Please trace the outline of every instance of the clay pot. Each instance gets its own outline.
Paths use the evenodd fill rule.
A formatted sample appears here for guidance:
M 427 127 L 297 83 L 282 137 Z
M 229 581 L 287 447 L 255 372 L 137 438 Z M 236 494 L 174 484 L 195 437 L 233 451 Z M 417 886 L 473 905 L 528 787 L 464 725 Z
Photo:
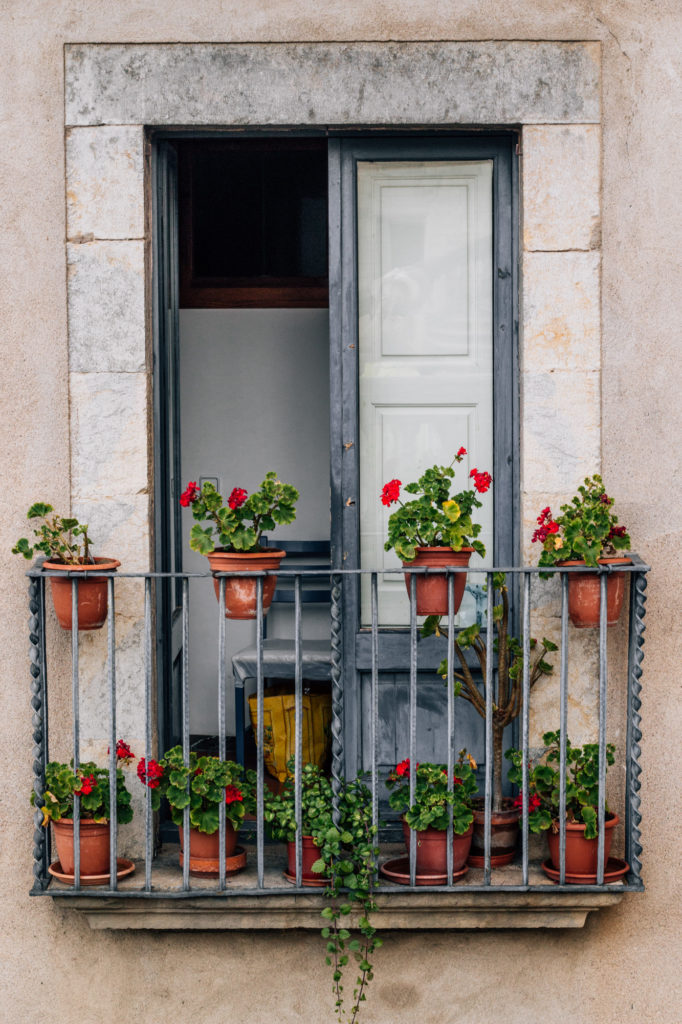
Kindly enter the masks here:
M 513 798 L 503 798 L 504 810 L 491 813 L 491 867 L 498 867 L 509 863 L 514 859 L 519 831 L 520 808 L 513 808 Z M 474 802 L 474 818 L 471 851 L 467 862 L 471 867 L 481 868 L 485 866 L 485 816 L 482 799 Z
M 78 631 L 94 630 L 101 628 L 106 620 L 108 605 L 108 582 L 106 577 L 101 577 L 91 575 L 95 567 L 108 572 L 116 570 L 121 564 L 118 560 L 102 557 L 94 558 L 94 563 L 66 566 L 62 563 L 45 561 L 42 569 L 67 571 L 82 574 L 83 578 L 78 578 Z M 72 580 L 66 576 L 60 577 L 50 577 L 53 601 L 56 614 L 61 627 L 66 630 L 72 630 Z
M 432 875 L 447 874 L 447 830 L 428 829 L 417 832 L 416 869 L 417 874 L 427 874 Z M 460 835 L 453 832 L 453 871 L 459 871 L 466 863 L 472 842 L 473 828 L 473 823 L 464 834 Z M 409 855 L 411 828 L 403 821 L 403 833 L 406 847 Z
M 600 590 L 600 576 L 595 573 L 570 573 L 568 577 L 568 610 L 571 621 L 577 628 L 592 628 L 599 627 Z M 626 573 L 614 573 L 607 578 L 607 623 L 610 627 L 617 622 L 621 612 L 624 598 Z M 631 564 L 631 560 L 627 557 L 599 558 L 599 564 Z M 568 566 L 577 566 L 586 564 L 583 560 L 567 560 L 557 564 Z
M 110 866 L 110 822 L 100 822 L 80 818 L 80 876 L 101 875 L 108 875 Z M 68 875 L 74 875 L 74 840 L 73 819 L 62 818 L 58 821 L 53 821 L 54 838 L 59 862 L 64 873 Z
M 281 561 L 287 555 L 284 551 L 276 549 L 268 549 L 258 552 L 229 552 L 219 549 L 207 555 L 212 572 L 229 572 L 269 570 L 278 569 Z M 257 615 L 257 578 L 236 575 L 225 579 L 225 613 L 227 618 L 240 620 L 255 619 Z M 276 575 L 270 575 L 262 578 L 262 594 L 263 614 L 267 614 L 274 592 L 277 580 Z M 219 580 L 215 578 L 214 583 L 216 597 L 220 600 Z
M 190 828 L 190 859 L 189 866 L 190 874 L 206 877 L 219 877 L 220 869 L 219 851 L 220 845 L 220 834 L 219 830 L 212 834 L 207 834 L 194 828 Z M 230 821 L 226 818 L 225 825 L 225 846 L 224 850 L 227 874 L 232 873 L 236 870 L 230 862 L 234 855 L 237 847 L 237 832 Z M 183 828 L 179 825 L 180 849 L 180 867 L 184 865 L 184 843 Z
M 416 611 L 418 616 L 441 615 L 448 615 L 448 583 L 446 574 L 430 574 L 416 574 Z M 466 547 L 456 552 L 449 547 L 418 547 L 415 559 L 410 562 L 402 561 L 405 567 L 427 566 L 431 567 L 468 566 L 474 548 Z M 458 573 L 453 575 L 454 581 L 454 597 L 453 614 L 457 613 L 461 604 L 466 584 L 466 573 Z M 408 596 L 411 592 L 411 574 L 405 574 L 405 581 Z
M 598 860 L 598 837 L 585 840 L 584 833 L 586 826 L 582 823 L 566 822 L 566 873 L 573 875 L 596 875 Z M 547 834 L 550 857 L 553 865 L 558 871 L 560 868 L 560 842 L 559 825 L 556 820 Z M 604 867 L 607 864 L 613 836 L 613 830 L 619 822 L 618 815 L 606 815 L 604 830 Z
M 302 836 L 301 865 L 302 870 L 301 877 L 302 885 L 316 886 L 327 885 L 327 880 L 323 874 L 314 872 L 311 867 L 320 857 L 319 849 L 311 836 Z M 288 841 L 287 846 L 287 875 L 295 880 L 296 874 L 296 845 L 295 841 Z

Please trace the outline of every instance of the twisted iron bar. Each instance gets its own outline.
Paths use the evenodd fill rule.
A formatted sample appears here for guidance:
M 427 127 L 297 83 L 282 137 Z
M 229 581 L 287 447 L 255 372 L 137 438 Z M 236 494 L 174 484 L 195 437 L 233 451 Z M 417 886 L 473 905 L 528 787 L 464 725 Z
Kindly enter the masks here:
M 333 821 L 338 826 L 340 817 L 339 806 L 339 798 L 342 784 L 343 766 L 343 698 L 342 675 L 342 628 L 341 599 L 342 595 L 341 576 L 333 574 L 331 590 L 331 670 L 332 692 L 332 720 L 331 724 L 332 744 L 332 761 Z
M 627 736 L 628 766 L 628 796 L 626 808 L 626 826 L 627 858 L 632 874 L 639 880 L 641 872 L 641 855 L 643 847 L 640 841 L 641 832 L 639 827 L 641 820 L 639 791 L 641 787 L 639 779 L 641 772 L 639 761 L 641 753 L 640 741 L 642 737 L 640 709 L 641 705 L 641 684 L 645 622 L 644 624 L 647 581 L 645 573 L 638 573 L 632 577 L 630 616 L 629 682 Z
M 43 579 L 31 578 L 29 582 L 29 649 L 31 684 L 31 698 L 33 734 L 33 764 L 35 801 L 33 845 L 33 868 L 34 882 L 32 893 L 44 892 L 48 884 L 48 840 L 47 831 L 42 825 L 43 815 L 41 809 L 45 802 L 46 727 L 45 716 L 44 658 Z

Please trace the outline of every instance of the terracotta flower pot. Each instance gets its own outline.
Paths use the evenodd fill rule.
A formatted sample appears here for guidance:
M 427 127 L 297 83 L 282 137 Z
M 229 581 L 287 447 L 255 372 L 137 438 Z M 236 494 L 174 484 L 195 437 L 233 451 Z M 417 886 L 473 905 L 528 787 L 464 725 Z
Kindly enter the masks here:
M 108 578 L 91 575 L 95 567 L 108 572 L 116 570 L 121 564 L 118 560 L 104 557 L 99 557 L 94 559 L 94 564 L 66 565 L 62 563 L 45 561 L 42 566 L 46 570 L 58 570 L 78 573 L 78 631 L 94 630 L 101 628 L 106 620 L 108 607 Z M 72 579 L 65 577 L 50 577 L 51 590 L 56 614 L 61 627 L 66 630 L 72 630 Z
M 207 834 L 194 828 L 190 828 L 190 859 L 189 864 L 190 874 L 206 877 L 219 877 L 220 869 L 220 834 L 219 830 L 212 834 Z M 230 821 L 226 818 L 225 825 L 225 844 L 224 851 L 227 874 L 234 873 L 235 867 L 231 862 L 237 848 L 237 832 Z M 184 865 L 184 841 L 183 828 L 179 825 L 180 849 L 180 867 Z
M 598 860 L 598 837 L 591 839 L 585 839 L 584 834 L 586 826 L 582 823 L 566 822 L 566 873 L 574 875 L 596 875 Z M 547 834 L 550 857 L 553 865 L 558 871 L 560 868 L 560 839 L 558 822 L 554 822 L 552 828 Z M 618 816 L 614 814 L 606 817 L 604 828 L 604 867 L 607 864 L 613 836 L 613 830 L 619 822 Z
M 491 814 L 491 867 L 498 867 L 510 863 L 514 858 L 519 831 L 520 808 L 513 808 L 513 798 L 503 798 L 504 810 Z M 471 851 L 467 862 L 470 866 L 479 868 L 485 866 L 485 816 L 482 799 L 474 802 L 474 818 Z
M 81 818 L 79 827 L 80 831 L 80 876 L 108 874 L 110 865 L 110 826 L 108 822 L 99 822 Z M 53 821 L 54 838 L 59 862 L 64 873 L 68 875 L 74 875 L 74 838 L 73 819 L 62 818 L 58 821 Z
M 416 870 L 418 874 L 427 874 L 434 875 L 447 873 L 447 831 L 428 828 L 417 833 Z M 464 867 L 471 847 L 473 828 L 473 823 L 464 834 L 460 835 L 453 832 L 453 871 L 457 871 Z M 411 828 L 403 821 L 403 833 L 406 847 L 409 855 Z
M 600 592 L 600 577 L 595 573 L 570 573 L 568 577 L 568 610 L 571 621 L 577 628 L 593 628 L 599 626 Z M 626 573 L 614 573 L 607 578 L 607 625 L 613 625 L 617 622 L 621 612 L 624 598 Z M 628 557 L 600 558 L 598 564 L 632 564 Z M 586 564 L 583 560 L 567 560 L 557 564 L 568 566 L 577 566 Z
M 316 886 L 327 885 L 327 880 L 323 874 L 313 872 L 312 866 L 320 857 L 319 849 L 311 836 L 302 836 L 301 877 L 302 885 Z M 287 873 L 289 877 L 295 879 L 296 873 L 296 843 L 290 840 L 287 844 Z
M 416 574 L 416 610 L 418 616 L 448 615 L 448 583 L 446 574 L 430 574 Z M 418 547 L 415 559 L 410 562 L 402 561 L 405 567 L 427 566 L 432 567 L 459 566 L 468 566 L 474 548 L 464 547 L 459 551 L 454 551 L 449 547 Z M 454 577 L 454 602 L 453 613 L 457 613 L 461 604 L 466 584 L 466 573 L 456 573 Z M 411 574 L 405 574 L 405 581 L 408 596 L 411 592 Z
M 234 577 L 226 578 L 225 589 L 225 613 L 227 618 L 240 620 L 255 619 L 257 615 L 257 578 L 238 576 L 239 571 L 278 570 L 281 560 L 287 555 L 283 550 L 272 549 L 256 552 L 229 552 L 219 549 L 207 555 L 212 572 L 226 572 L 235 573 Z M 263 613 L 266 614 L 270 606 L 277 581 L 276 575 L 270 575 L 262 578 L 262 595 Z M 214 584 L 217 599 L 220 595 L 219 580 L 215 579 Z

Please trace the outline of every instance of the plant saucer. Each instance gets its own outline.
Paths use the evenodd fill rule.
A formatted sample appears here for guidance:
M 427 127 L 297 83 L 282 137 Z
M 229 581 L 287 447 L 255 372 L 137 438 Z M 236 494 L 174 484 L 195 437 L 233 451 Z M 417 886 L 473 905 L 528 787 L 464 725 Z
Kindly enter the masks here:
M 607 862 L 604 873 L 604 884 L 610 884 L 621 880 L 630 869 L 628 863 L 620 858 L 610 857 Z M 597 874 L 582 874 L 566 872 L 565 878 L 566 884 L 592 885 L 596 884 Z M 552 865 L 552 861 L 549 858 L 542 863 L 542 870 L 554 882 L 559 883 L 560 871 Z
M 57 880 L 67 884 L 73 884 L 75 880 L 75 875 L 65 873 L 62 869 L 60 861 L 56 859 L 48 868 L 49 874 Z M 110 872 L 104 874 L 92 875 L 80 874 L 80 885 L 85 886 L 104 885 L 110 883 Z M 133 874 L 135 870 L 135 863 L 125 858 L 117 858 L 117 880 L 120 880 Z
M 380 868 L 380 873 L 393 882 L 404 885 L 410 885 L 410 856 L 403 856 L 386 861 Z M 448 883 L 448 873 L 417 873 L 416 878 L 416 885 L 427 886 L 443 885 Z M 466 865 L 459 870 L 453 872 L 452 878 L 453 882 L 458 881 L 469 871 Z

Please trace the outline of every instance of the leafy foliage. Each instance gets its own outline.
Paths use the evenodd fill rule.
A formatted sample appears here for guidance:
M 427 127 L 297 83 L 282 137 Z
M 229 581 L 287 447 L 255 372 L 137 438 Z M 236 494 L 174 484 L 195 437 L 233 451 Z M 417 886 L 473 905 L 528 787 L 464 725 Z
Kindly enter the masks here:
M 74 793 L 80 792 L 80 818 L 101 821 L 110 821 L 109 768 L 98 768 L 94 762 L 81 763 L 76 773 L 72 761 L 68 764 L 51 761 L 46 767 L 42 825 L 46 826 L 49 822 L 73 817 Z M 117 819 L 120 824 L 129 823 L 133 817 L 130 793 L 126 786 L 123 770 L 116 768 Z M 34 791 L 29 800 L 34 807 L 37 797 Z
M 190 751 L 189 764 L 185 763 L 181 746 L 175 746 L 168 751 L 158 763 L 158 768 L 162 769 L 157 782 L 150 785 L 152 792 L 152 810 L 158 810 L 164 796 L 168 801 L 173 822 L 177 825 L 182 826 L 184 808 L 189 807 L 190 826 L 205 834 L 213 834 L 219 829 L 219 806 L 225 803 L 225 817 L 237 831 L 247 810 L 255 811 L 255 773 L 232 761 L 223 761 L 214 756 L 200 756 L 195 751 Z M 145 785 L 144 773 L 138 765 L 138 774 Z
M 245 552 L 258 551 L 263 533 L 274 530 L 277 525 L 287 525 L 296 519 L 295 505 L 300 495 L 294 486 L 280 482 L 275 471 L 269 471 L 258 490 L 247 497 L 244 490 L 235 487 L 226 504 L 213 484 L 204 481 L 202 489 L 185 502 L 191 504 L 193 517 L 198 521 L 192 528 L 190 536 L 190 548 L 202 554 L 209 554 L 218 546 L 228 552 Z M 203 527 L 198 523 L 209 521 L 209 527 Z
M 386 785 L 391 792 L 389 802 L 391 808 L 403 814 L 406 822 L 410 828 L 419 831 L 432 828 L 442 831 L 447 829 L 449 822 L 449 807 L 453 809 L 453 831 L 460 835 L 466 833 L 473 821 L 472 797 L 478 791 L 471 760 L 466 759 L 464 750 L 454 771 L 452 791 L 448 791 L 447 766 L 441 764 L 423 763 L 415 767 L 415 801 L 410 805 L 410 770 L 409 761 L 403 761 L 387 776 Z
M 455 472 L 452 464 L 448 466 L 434 466 L 426 470 L 417 482 L 409 483 L 404 488 L 405 492 L 416 497 L 404 503 L 396 496 L 390 498 L 399 502 L 400 506 L 388 519 L 388 539 L 385 544 L 386 552 L 393 548 L 401 559 L 408 562 L 415 559 L 418 546 L 444 546 L 460 552 L 464 546 L 474 548 L 481 556 L 485 556 L 485 548 L 482 542 L 476 539 L 481 531 L 481 525 L 473 522 L 472 515 L 475 509 L 483 506 L 473 489 L 463 490 L 451 497 L 450 491 Z M 462 462 L 464 450 L 460 449 L 453 462 Z M 483 489 L 487 490 L 488 484 Z
M 599 745 L 594 743 L 574 747 L 566 737 L 566 815 L 569 822 L 583 822 L 585 826 L 585 839 L 592 839 L 598 835 L 597 818 L 599 779 Z M 543 740 L 546 749 L 538 762 L 529 765 L 529 809 L 529 828 L 535 833 L 552 828 L 557 832 L 560 794 L 560 771 L 558 766 L 560 761 L 560 731 L 544 733 Z M 508 774 L 509 780 L 519 785 L 523 785 L 522 752 L 512 748 L 505 755 L 513 762 Z M 606 765 L 614 765 L 614 744 L 606 744 Z
M 332 784 L 317 765 L 305 764 L 301 771 L 302 835 L 311 835 L 320 852 L 312 870 L 325 876 L 328 884 L 325 893 L 330 902 L 321 913 L 326 924 L 321 933 L 325 942 L 326 962 L 333 970 L 333 987 L 336 1010 L 339 1020 L 347 1019 L 344 999 L 343 972 L 353 958 L 358 972 L 353 993 L 353 1002 L 349 1011 L 351 1024 L 355 1024 L 369 983 L 373 978 L 373 967 L 369 957 L 383 944 L 371 922 L 371 914 L 375 907 L 373 888 L 379 850 L 376 844 L 376 830 L 372 823 L 372 800 L 370 791 L 361 779 L 342 781 L 338 801 L 338 820 L 334 821 Z M 266 798 L 265 817 L 275 838 L 292 842 L 296 838 L 294 764 L 293 758 L 288 763 L 289 775 L 281 795 L 271 795 Z M 344 924 L 358 907 L 357 936 Z
M 523 694 L 522 683 L 524 662 L 522 641 L 509 635 L 509 600 L 505 574 L 496 572 L 493 576 L 493 620 L 495 631 L 493 646 L 497 661 L 497 683 L 493 699 L 492 723 L 493 735 L 493 811 L 503 810 L 502 781 L 502 758 L 503 734 L 506 727 L 517 718 L 523 708 Z M 474 624 L 460 630 L 455 639 L 454 648 L 459 670 L 453 672 L 455 694 L 470 703 L 484 720 L 486 715 L 487 647 L 478 624 Z M 539 679 L 552 673 L 553 665 L 545 659 L 546 654 L 557 651 L 557 644 L 544 637 L 540 643 L 534 638 L 530 638 L 530 659 L 529 684 L 531 689 Z M 431 616 L 426 619 L 421 632 L 422 637 L 434 635 L 447 637 L 447 629 L 441 626 L 441 617 Z M 480 665 L 481 683 L 475 680 L 464 653 L 472 649 Z M 437 672 L 446 680 L 448 673 L 448 661 L 443 658 Z
M 631 540 L 624 527 L 618 525 L 618 519 L 612 510 L 615 501 L 606 494 L 601 477 L 596 474 L 585 479 L 570 503 L 561 506 L 561 514 L 555 520 L 551 520 L 551 510 L 545 509 L 538 518 L 539 529 L 534 532 L 533 541 L 542 541 L 543 549 L 539 561 L 540 566 L 552 566 L 561 561 L 578 559 L 585 561 L 586 565 L 596 567 L 600 558 L 611 557 L 619 550 L 630 550 Z M 545 529 L 545 522 L 540 521 L 548 519 L 551 526 L 551 532 Z
M 50 504 L 39 502 L 30 507 L 27 514 L 27 520 L 44 520 L 38 525 L 34 526 L 33 531 L 36 540 L 32 543 L 25 537 L 20 538 L 12 549 L 12 553 L 19 554 L 30 560 L 36 550 L 42 551 L 49 560 L 70 565 L 86 564 L 93 561 L 90 555 L 90 543 L 87 524 L 80 524 L 76 517 L 65 518 L 56 514 Z

